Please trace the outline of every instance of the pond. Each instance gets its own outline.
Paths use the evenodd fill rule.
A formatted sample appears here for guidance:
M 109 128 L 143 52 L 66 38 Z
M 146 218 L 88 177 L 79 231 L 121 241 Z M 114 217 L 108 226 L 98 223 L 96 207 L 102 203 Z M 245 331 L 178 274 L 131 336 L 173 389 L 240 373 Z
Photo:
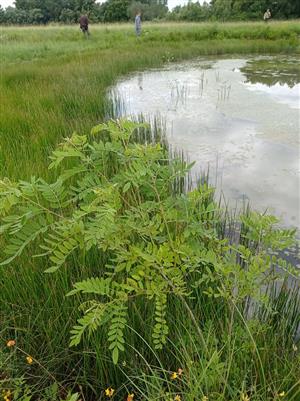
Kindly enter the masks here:
M 153 70 L 137 74 L 119 82 L 112 90 L 111 95 L 121 100 L 122 105 L 121 112 L 122 116 L 142 115 L 150 119 L 159 115 L 165 122 L 167 138 L 172 147 L 184 151 L 190 161 L 195 161 L 194 172 L 202 171 L 209 166 L 211 182 L 231 205 L 237 206 L 246 201 L 257 210 L 270 212 L 280 217 L 285 225 L 299 227 L 300 222 L 299 211 L 300 198 L 299 178 L 300 168 L 299 164 L 300 78 L 299 60 L 294 56 L 273 56 L 243 58 L 228 58 L 224 59 L 208 58 L 186 63 L 172 64 L 160 70 Z

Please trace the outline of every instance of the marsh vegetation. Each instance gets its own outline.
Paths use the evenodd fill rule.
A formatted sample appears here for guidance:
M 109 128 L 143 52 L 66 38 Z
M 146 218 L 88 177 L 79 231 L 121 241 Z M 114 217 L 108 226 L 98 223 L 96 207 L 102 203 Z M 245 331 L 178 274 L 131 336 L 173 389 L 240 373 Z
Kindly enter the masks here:
M 138 124 L 125 120 L 115 121 L 107 91 L 122 75 L 202 55 L 269 53 L 299 54 L 299 24 L 282 22 L 267 26 L 259 23 L 187 25 L 183 24 L 147 25 L 141 38 L 136 39 L 130 26 L 93 26 L 91 38 L 87 41 L 72 27 L 2 28 L 0 171 L 0 241 L 1 246 L 0 293 L 0 383 L 3 399 L 14 400 L 115 400 L 138 400 L 299 401 L 300 358 L 297 332 L 300 321 L 297 270 L 277 252 L 295 244 L 294 229 L 281 229 L 275 217 L 246 210 L 242 216 L 233 216 L 229 210 L 220 207 L 214 191 L 204 175 L 191 187 L 191 166 L 184 159 L 173 154 L 159 124 Z M 173 98 L 185 99 L 185 88 L 178 86 L 173 89 Z M 200 75 L 198 89 L 204 86 L 204 77 Z

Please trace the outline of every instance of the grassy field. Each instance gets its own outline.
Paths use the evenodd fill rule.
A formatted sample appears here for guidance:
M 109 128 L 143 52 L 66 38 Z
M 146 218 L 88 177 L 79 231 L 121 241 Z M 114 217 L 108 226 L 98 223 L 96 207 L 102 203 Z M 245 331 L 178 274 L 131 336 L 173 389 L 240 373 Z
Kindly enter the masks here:
M 134 35 L 132 27 L 127 25 L 97 26 L 91 27 L 92 37 L 87 41 L 82 37 L 78 27 L 1 28 L 1 100 L 0 173 L 15 178 L 29 178 L 34 170 L 46 175 L 47 156 L 61 138 L 73 131 L 85 132 L 93 125 L 104 118 L 107 112 L 106 90 L 119 77 L 136 70 L 160 66 L 166 62 L 195 57 L 202 55 L 234 53 L 255 53 L 294 52 L 299 51 L 298 37 L 300 30 L 298 22 L 280 23 L 271 24 L 267 26 L 261 23 L 253 24 L 196 25 L 175 24 L 157 25 L 145 25 L 143 35 L 138 41 Z
M 105 329 L 96 330 L 89 336 L 85 336 L 79 347 L 69 348 L 70 331 L 83 312 L 77 308 L 86 299 L 82 296 L 65 297 L 74 284 L 104 271 L 105 258 L 96 252 L 77 254 L 58 271 L 50 276 L 43 273 L 49 265 L 48 260 L 31 257 L 38 251 L 33 243 L 22 255 L 9 264 L 0 267 L 0 387 L 5 391 L 22 388 L 23 393 L 6 399 L 53 401 L 67 398 L 67 390 L 80 393 L 82 401 L 104 400 L 104 389 L 112 386 L 116 391 L 113 396 L 116 401 L 126 399 L 127 393 L 135 393 L 135 400 L 193 401 L 244 401 L 300 400 L 300 357 L 294 336 L 299 317 L 297 290 L 284 285 L 278 294 L 273 291 L 269 302 L 262 302 L 252 318 L 246 321 L 244 315 L 250 296 L 239 302 L 208 294 L 206 286 L 193 287 L 193 277 L 186 278 L 193 297 L 184 302 L 174 296 L 168 301 L 169 339 L 163 352 L 154 348 L 149 335 L 153 321 L 151 314 L 154 306 L 141 299 L 129 307 L 130 323 L 127 328 L 126 349 L 117 365 L 112 363 Z M 106 91 L 119 78 L 132 72 L 202 55 L 300 53 L 299 39 L 300 27 L 299 20 L 290 22 L 215 24 L 144 24 L 142 38 L 136 38 L 131 25 L 91 26 L 91 37 L 86 41 L 77 27 L 1 27 L 1 59 L 0 178 L 29 180 L 33 176 L 55 181 L 59 173 L 48 169 L 50 155 L 61 140 L 75 132 L 89 134 L 91 127 L 111 116 L 111 106 L 106 97 Z M 219 231 L 220 221 L 217 212 L 206 228 L 221 235 L 224 230 Z M 8 222 L 3 218 L 8 197 L 0 199 L 0 214 L 1 224 Z M 2 261 L 5 256 L 3 250 L 7 240 L 0 229 L 0 254 Z M 246 291 L 249 277 L 239 273 Z M 4 345 L 10 339 L 16 340 L 16 345 L 9 348 Z M 33 364 L 25 363 L 29 354 L 33 359 Z M 32 398 L 26 398 L 25 391 L 32 392 Z M 0 186 L 3 195 L 6 190 L 5 185 Z M 213 247 L 221 245 L 215 239 Z M 113 178 L 107 173 L 106 180 Z

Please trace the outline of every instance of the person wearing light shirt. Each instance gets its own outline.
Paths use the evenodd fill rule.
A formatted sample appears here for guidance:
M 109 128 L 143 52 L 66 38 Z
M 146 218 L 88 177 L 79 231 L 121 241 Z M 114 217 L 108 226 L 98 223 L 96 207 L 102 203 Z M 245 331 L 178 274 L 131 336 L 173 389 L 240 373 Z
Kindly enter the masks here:
M 264 13 L 264 17 L 263 17 L 265 22 L 266 22 L 271 18 L 271 14 L 270 9 L 266 9 L 268 10 Z
M 140 36 L 141 34 L 141 13 L 139 12 L 137 12 L 135 19 L 135 31 L 137 36 Z

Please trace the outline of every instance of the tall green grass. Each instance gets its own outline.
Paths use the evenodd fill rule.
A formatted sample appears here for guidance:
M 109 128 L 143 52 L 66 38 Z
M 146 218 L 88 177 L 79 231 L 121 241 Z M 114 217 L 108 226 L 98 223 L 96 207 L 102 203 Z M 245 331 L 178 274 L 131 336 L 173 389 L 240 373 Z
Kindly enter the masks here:
M 104 118 L 107 109 L 106 90 L 119 77 L 137 70 L 159 66 L 166 62 L 180 60 L 205 55 L 213 55 L 231 53 L 254 53 L 299 52 L 298 38 L 300 25 L 296 22 L 267 24 L 260 23 L 248 24 L 187 24 L 145 25 L 142 38 L 135 38 L 132 26 L 124 25 L 92 26 L 90 39 L 86 41 L 77 27 L 47 27 L 27 28 L 6 27 L 1 29 L 1 61 L 0 170 L 1 175 L 17 178 L 27 178 L 34 172 L 39 171 L 47 175 L 46 162 L 47 156 L 59 139 L 73 131 L 86 132 L 88 128 Z
M 65 297 L 73 283 L 97 274 L 102 261 L 96 256 L 74 261 L 72 270 L 63 269 L 54 275 L 45 276 L 43 262 L 31 258 L 32 250 L 17 262 L 0 270 L 0 339 L 0 388 L 8 378 L 25 375 L 37 397 L 55 380 L 64 387 L 85 394 L 83 399 L 92 401 L 104 398 L 103 390 L 110 385 L 118 390 L 114 400 L 124 399 L 125 391 L 139 393 L 142 400 L 167 400 L 166 392 L 170 393 L 170 399 L 179 393 L 184 401 L 200 400 L 207 395 L 209 400 L 238 401 L 244 393 L 251 391 L 251 400 L 262 401 L 282 399 L 278 393 L 285 391 L 291 401 L 299 401 L 300 358 L 295 348 L 294 331 L 287 322 L 297 323 L 299 318 L 299 298 L 284 285 L 279 292 L 273 292 L 269 305 L 257 306 L 254 320 L 246 321 L 240 310 L 233 311 L 231 306 L 207 297 L 200 290 L 189 306 L 194 314 L 190 317 L 181 303 L 175 301 L 169 302 L 171 335 L 166 351 L 158 353 L 151 348 L 148 330 L 150 324 L 144 318 L 143 305 L 139 305 L 131 318 L 132 325 L 127 329 L 132 333 L 123 362 L 117 367 L 113 366 L 107 346 L 105 333 L 98 331 L 76 349 L 68 349 L 69 331 L 80 314 L 77 308 L 79 299 Z M 92 126 L 110 115 L 111 106 L 106 97 L 106 91 L 119 77 L 141 69 L 158 67 L 165 63 L 204 55 L 264 53 L 299 53 L 299 23 L 295 21 L 268 24 L 257 23 L 229 24 L 145 24 L 142 38 L 135 38 L 131 25 L 92 26 L 90 40 L 83 39 L 77 27 L 46 27 L 28 28 L 6 27 L 1 30 L 1 62 L 0 177 L 29 179 L 33 174 L 52 179 L 47 167 L 50 153 L 61 139 L 72 132 L 87 133 Z M 33 356 L 36 362 L 28 367 L 21 351 L 5 349 L 5 341 L 13 337 L 22 351 Z M 184 370 L 183 378 L 175 382 L 170 379 L 171 372 L 179 368 Z M 230 219 L 220 224 L 223 233 L 235 225 Z M 205 338 L 205 348 L 198 333 Z

